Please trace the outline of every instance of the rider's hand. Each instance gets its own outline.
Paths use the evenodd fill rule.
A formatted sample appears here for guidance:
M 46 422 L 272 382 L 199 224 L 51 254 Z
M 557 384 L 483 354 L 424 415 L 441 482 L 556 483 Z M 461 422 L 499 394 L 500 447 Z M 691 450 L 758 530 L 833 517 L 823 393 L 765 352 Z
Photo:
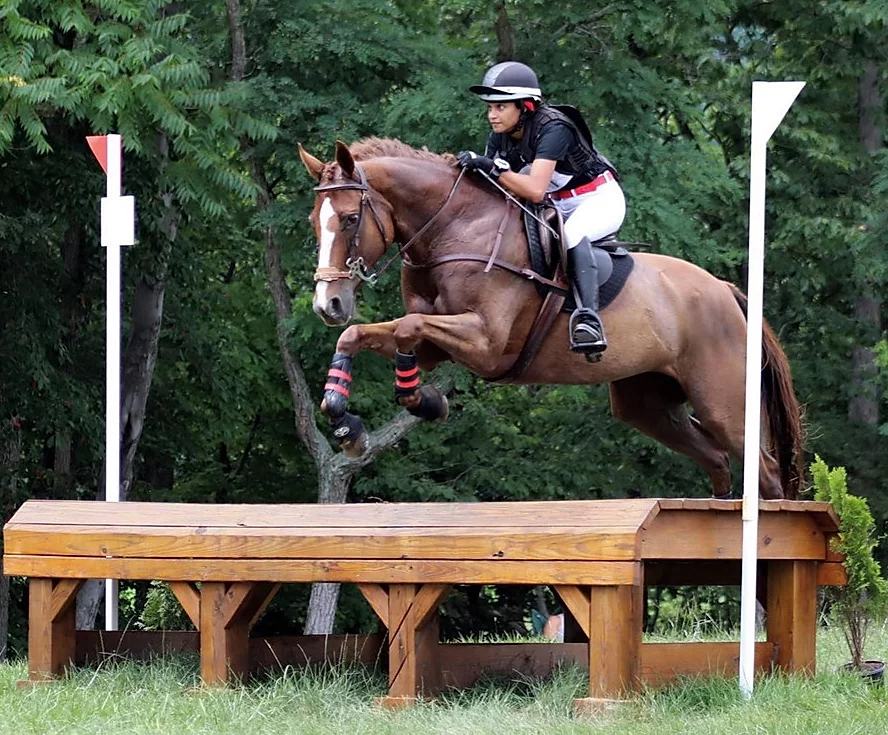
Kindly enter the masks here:
M 494 162 L 492 158 L 481 156 L 471 151 L 463 151 L 458 154 L 457 158 L 461 166 L 467 170 L 478 170 L 490 175 L 494 169 Z

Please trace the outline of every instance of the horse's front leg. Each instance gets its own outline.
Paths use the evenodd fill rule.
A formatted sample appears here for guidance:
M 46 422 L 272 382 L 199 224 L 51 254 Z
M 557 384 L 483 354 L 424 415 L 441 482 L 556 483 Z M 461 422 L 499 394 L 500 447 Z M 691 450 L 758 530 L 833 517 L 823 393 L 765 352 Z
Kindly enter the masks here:
M 390 322 L 365 325 L 354 325 L 346 329 L 339 338 L 327 382 L 321 407 L 330 419 L 334 434 L 348 456 L 359 456 L 366 450 L 367 438 L 361 419 L 347 412 L 352 359 L 359 351 L 369 349 L 396 360 L 395 400 L 411 413 L 427 420 L 444 420 L 448 414 L 448 404 L 445 396 L 433 386 L 421 384 L 418 361 L 414 350 L 419 342 L 426 340 L 453 360 L 474 368 L 494 359 L 492 344 L 505 345 L 505 339 L 492 340 L 478 314 L 467 313 L 458 315 L 411 314 Z M 428 369 L 440 360 L 428 360 L 421 365 Z

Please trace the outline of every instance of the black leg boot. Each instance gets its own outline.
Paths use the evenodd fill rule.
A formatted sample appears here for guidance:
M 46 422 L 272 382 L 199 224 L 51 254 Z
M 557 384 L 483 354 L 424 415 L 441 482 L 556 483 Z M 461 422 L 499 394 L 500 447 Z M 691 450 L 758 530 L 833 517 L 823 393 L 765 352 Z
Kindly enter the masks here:
M 584 238 L 579 244 L 568 250 L 568 264 L 577 302 L 577 308 L 570 317 L 570 346 L 571 350 L 589 355 L 601 353 L 608 347 L 601 320 L 598 314 L 599 302 L 598 273 L 597 264 L 588 239 Z

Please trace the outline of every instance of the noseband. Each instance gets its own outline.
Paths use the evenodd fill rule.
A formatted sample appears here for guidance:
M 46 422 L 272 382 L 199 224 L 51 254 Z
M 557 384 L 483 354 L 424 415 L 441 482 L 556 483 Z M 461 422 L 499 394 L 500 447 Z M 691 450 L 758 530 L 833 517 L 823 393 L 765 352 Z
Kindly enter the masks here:
M 341 279 L 360 280 L 366 282 L 373 286 L 381 275 L 389 268 L 397 257 L 403 255 L 414 242 L 427 231 L 453 197 L 457 188 L 465 173 L 465 169 L 462 169 L 443 204 L 421 229 L 405 244 L 398 249 L 375 273 L 368 272 L 363 257 L 349 257 L 346 261 L 347 270 L 343 271 L 333 267 L 317 267 L 314 276 L 314 281 L 326 281 L 330 282 Z M 365 204 L 369 205 L 372 216 L 383 240 L 385 251 L 389 247 L 379 215 L 369 195 L 370 188 L 362 168 L 355 163 L 355 168 L 361 181 L 326 185 L 314 187 L 315 191 L 322 192 L 342 190 L 355 190 L 361 192 L 361 197 L 356 228 L 349 245 L 349 253 L 357 254 L 360 242 L 360 232 Z
M 356 165 L 355 170 L 359 173 L 360 182 L 348 182 L 314 187 L 315 191 L 321 192 L 343 190 L 355 190 L 361 192 L 361 196 L 357 222 L 354 234 L 349 244 L 349 253 L 354 254 L 359 251 L 361 226 L 363 218 L 365 204 L 369 205 L 376 226 L 381 235 L 386 250 L 390 244 L 386 242 L 385 232 L 374 204 L 369 196 L 369 186 L 365 175 L 362 169 Z M 314 281 L 326 281 L 330 282 L 341 279 L 358 279 L 374 285 L 378 278 L 378 274 L 367 272 L 363 257 L 348 257 L 346 264 L 348 270 L 344 271 L 334 267 L 320 267 L 315 270 Z

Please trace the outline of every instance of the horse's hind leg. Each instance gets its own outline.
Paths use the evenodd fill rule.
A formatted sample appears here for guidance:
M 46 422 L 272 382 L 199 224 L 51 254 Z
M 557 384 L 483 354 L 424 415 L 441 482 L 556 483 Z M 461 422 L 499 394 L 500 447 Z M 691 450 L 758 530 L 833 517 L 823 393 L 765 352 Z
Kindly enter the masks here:
M 741 370 L 732 371 L 722 363 L 719 368 L 708 372 L 698 365 L 697 370 L 708 375 L 717 374 L 721 376 L 717 386 L 710 381 L 687 382 L 685 387 L 696 418 L 715 442 L 724 447 L 739 463 L 744 459 L 745 417 L 745 369 L 740 361 Z M 784 499 L 784 494 L 780 478 L 780 468 L 776 457 L 766 448 L 764 438 L 760 447 L 759 488 L 760 496 L 764 499 Z M 766 416 L 762 413 L 762 426 L 765 427 Z
M 610 383 L 610 394 L 611 406 L 614 416 L 674 450 L 691 458 L 707 472 L 712 482 L 712 495 L 717 498 L 729 496 L 731 491 L 730 460 L 728 453 L 698 421 L 689 415 L 686 404 L 687 396 L 677 381 L 665 375 L 657 373 L 644 373 Z

